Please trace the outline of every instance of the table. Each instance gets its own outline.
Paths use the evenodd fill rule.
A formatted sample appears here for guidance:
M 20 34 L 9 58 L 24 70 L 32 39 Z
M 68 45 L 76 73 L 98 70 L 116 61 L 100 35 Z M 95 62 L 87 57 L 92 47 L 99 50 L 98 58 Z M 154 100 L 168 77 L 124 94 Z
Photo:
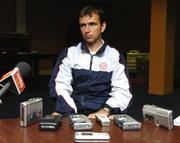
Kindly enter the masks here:
M 20 128 L 20 122 L 18 118 L 14 118 L 16 119 L 1 119 L 0 122 L 0 143 L 71 143 L 75 141 L 73 141 L 74 131 L 70 125 L 69 124 L 69 120 L 66 118 L 64 118 L 61 127 L 56 131 L 39 131 L 38 124 L 38 122 L 31 125 L 25 128 L 21 127 Z M 92 120 L 94 126 L 92 131 L 99 132 L 108 132 L 111 137 L 110 142 L 111 143 L 180 143 L 180 127 L 176 127 L 172 130 L 167 129 L 154 126 L 152 123 L 148 122 L 142 122 L 142 129 L 138 131 L 124 131 L 122 130 L 114 124 L 112 120 L 111 121 L 111 125 L 107 127 L 102 127 L 96 120 Z

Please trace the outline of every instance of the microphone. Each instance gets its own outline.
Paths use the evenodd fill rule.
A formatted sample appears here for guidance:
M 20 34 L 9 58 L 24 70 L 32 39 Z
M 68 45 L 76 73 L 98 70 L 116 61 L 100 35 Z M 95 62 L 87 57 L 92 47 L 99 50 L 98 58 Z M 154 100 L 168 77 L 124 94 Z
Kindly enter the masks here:
M 30 65 L 28 63 L 24 62 L 20 62 L 15 66 L 16 67 L 1 77 L 0 81 L 0 85 L 3 87 L 0 89 L 0 97 L 8 90 L 16 94 L 16 95 L 20 95 L 24 90 L 25 88 L 25 84 L 23 80 L 23 77 L 25 77 L 30 73 L 31 69 Z

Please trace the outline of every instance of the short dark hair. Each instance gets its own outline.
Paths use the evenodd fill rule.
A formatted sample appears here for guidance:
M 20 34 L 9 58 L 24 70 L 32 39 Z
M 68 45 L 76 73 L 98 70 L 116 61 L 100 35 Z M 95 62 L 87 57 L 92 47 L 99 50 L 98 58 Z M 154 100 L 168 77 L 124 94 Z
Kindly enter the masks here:
M 97 14 L 99 16 L 101 24 L 104 22 L 105 22 L 105 16 L 104 11 L 101 7 L 97 6 L 87 6 L 83 8 L 82 9 L 80 12 L 79 17 L 82 17 L 87 15 L 91 17 L 93 13 L 94 14 Z

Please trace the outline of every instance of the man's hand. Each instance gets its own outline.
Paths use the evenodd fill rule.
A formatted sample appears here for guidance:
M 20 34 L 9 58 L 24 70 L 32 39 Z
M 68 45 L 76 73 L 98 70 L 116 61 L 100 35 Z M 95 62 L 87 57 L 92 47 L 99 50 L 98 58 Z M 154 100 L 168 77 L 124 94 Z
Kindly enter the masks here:
M 95 114 L 100 114 L 104 115 L 109 116 L 109 112 L 108 112 L 102 108 L 103 109 L 101 109 L 98 111 L 94 113 L 89 114 L 88 117 L 88 118 L 92 118 L 95 119 L 95 117 L 96 119 Z

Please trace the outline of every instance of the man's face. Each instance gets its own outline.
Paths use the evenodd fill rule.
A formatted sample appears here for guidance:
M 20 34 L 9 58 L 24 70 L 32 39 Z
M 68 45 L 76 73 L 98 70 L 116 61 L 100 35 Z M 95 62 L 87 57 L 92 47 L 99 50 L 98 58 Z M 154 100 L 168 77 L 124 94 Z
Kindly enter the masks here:
M 92 44 L 94 43 L 100 39 L 101 39 L 101 34 L 105 29 L 106 25 L 105 21 L 102 25 L 100 22 L 99 16 L 96 14 L 92 14 L 91 16 L 87 15 L 79 18 L 79 21 L 81 33 L 83 38 L 88 44 Z

